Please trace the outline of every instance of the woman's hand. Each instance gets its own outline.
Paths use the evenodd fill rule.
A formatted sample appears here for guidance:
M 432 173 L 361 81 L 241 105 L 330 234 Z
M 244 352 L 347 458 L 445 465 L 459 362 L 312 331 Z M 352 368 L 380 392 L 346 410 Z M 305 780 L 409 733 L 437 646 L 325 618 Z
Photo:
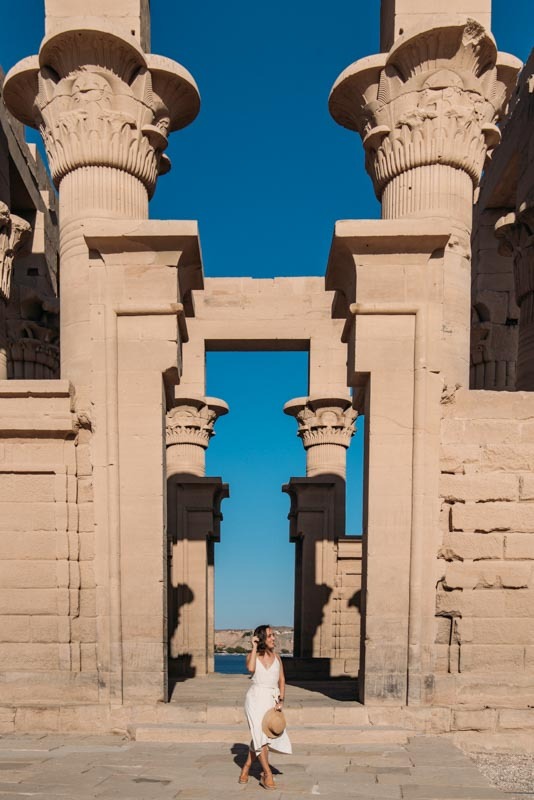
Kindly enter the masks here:
M 251 641 L 252 643 L 252 647 L 253 649 L 257 649 L 257 646 L 259 642 L 259 638 L 257 636 L 253 636 Z

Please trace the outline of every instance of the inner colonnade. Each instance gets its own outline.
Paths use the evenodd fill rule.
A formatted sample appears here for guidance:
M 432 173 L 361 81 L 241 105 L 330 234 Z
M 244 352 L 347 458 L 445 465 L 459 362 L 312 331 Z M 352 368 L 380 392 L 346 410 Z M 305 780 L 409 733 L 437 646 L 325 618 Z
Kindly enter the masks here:
M 532 736 L 534 698 L 534 555 L 533 314 L 531 213 L 534 170 L 531 144 L 532 66 L 498 50 L 491 32 L 491 0 L 406 0 L 381 0 L 381 51 L 347 66 L 332 87 L 328 106 L 335 121 L 362 137 L 365 165 L 382 208 L 381 220 L 342 220 L 335 224 L 325 278 L 204 278 L 197 222 L 149 220 L 148 203 L 170 163 L 165 152 L 169 135 L 193 122 L 201 104 L 194 79 L 180 64 L 150 52 L 148 0 L 91 1 L 89 14 L 78 18 L 68 0 L 45 0 L 46 32 L 38 53 L 13 66 L 4 79 L 0 145 L 0 572 L 0 729 L 108 730 L 169 719 L 182 725 L 189 711 L 168 703 L 171 683 L 213 671 L 214 554 L 221 531 L 221 507 L 229 491 L 223 477 L 205 476 L 205 454 L 218 417 L 230 411 L 223 399 L 206 396 L 205 352 L 216 350 L 300 350 L 309 352 L 309 393 L 284 405 L 306 450 L 306 476 L 288 476 L 289 534 L 295 545 L 295 656 L 287 665 L 295 676 L 359 677 L 350 719 L 380 726 L 394 719 L 413 729 L 464 736 Z M 359 414 L 365 417 L 363 536 L 345 536 L 345 459 Z M 41 131 L 58 201 L 40 162 L 24 143 L 21 122 Z M 328 710 L 336 726 L 347 724 L 348 711 Z M 57 254 L 61 280 L 58 352 Z M 355 734 L 343 728 L 336 741 Z

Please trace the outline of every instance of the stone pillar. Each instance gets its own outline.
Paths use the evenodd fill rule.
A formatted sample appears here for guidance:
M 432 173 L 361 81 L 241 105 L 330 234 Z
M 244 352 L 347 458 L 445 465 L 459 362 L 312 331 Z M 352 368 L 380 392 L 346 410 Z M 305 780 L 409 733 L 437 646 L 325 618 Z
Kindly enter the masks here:
M 489 30 L 491 26 L 491 0 L 449 0 L 446 4 L 442 0 L 381 0 L 381 51 L 389 51 L 395 40 L 413 28 L 422 26 L 429 28 L 446 21 L 451 14 L 472 18 Z
M 170 682 L 179 677 L 192 677 L 214 672 L 214 543 L 220 541 L 221 503 L 229 494 L 228 485 L 223 483 L 220 478 L 201 477 L 174 474 L 168 478 L 168 538 L 169 548 L 168 612 L 169 672 Z
M 501 139 L 498 123 L 506 112 L 521 62 L 508 54 L 498 53 L 492 36 L 477 19 L 469 18 L 464 9 L 464 18 L 440 15 L 430 20 L 426 13 L 428 4 L 391 1 L 383 10 L 386 20 L 396 19 L 396 14 L 406 13 L 410 18 L 408 31 L 400 24 L 385 37 L 388 52 L 361 59 L 348 67 L 337 79 L 330 96 L 330 112 L 340 125 L 358 132 L 363 140 L 366 167 L 382 206 L 382 219 L 444 217 L 450 222 L 451 236 L 448 246 L 443 299 L 443 374 L 448 384 L 469 386 L 470 296 L 471 283 L 470 242 L 474 190 L 478 187 L 485 160 Z
M 336 538 L 344 535 L 345 517 L 344 486 L 341 478 L 332 477 L 294 478 L 282 489 L 291 497 L 290 524 L 290 541 L 296 545 L 295 560 L 294 656 L 299 659 L 330 659 L 333 655 L 333 595 L 337 569 Z M 327 678 L 330 673 L 330 663 L 313 665 L 315 670 L 319 669 Z M 301 664 L 300 669 L 310 671 L 310 666 Z
M 500 241 L 499 251 L 502 255 L 513 256 L 516 302 L 520 309 L 516 377 L 516 390 L 534 391 L 534 208 L 527 207 L 517 214 L 513 212 L 502 217 L 496 224 L 496 233 Z
M 177 386 L 174 406 L 167 414 L 166 421 L 169 566 L 168 593 L 168 629 L 170 682 L 179 677 L 192 677 L 214 672 L 214 543 L 220 540 L 221 501 L 229 495 L 228 486 L 218 478 L 205 477 L 205 453 L 211 439 L 215 434 L 214 425 L 217 419 L 228 412 L 228 405 L 218 398 L 181 394 L 181 389 Z
M 339 605 L 334 594 L 337 570 L 337 540 L 345 535 L 345 497 L 346 453 L 355 431 L 354 423 L 357 416 L 350 397 L 312 397 L 293 399 L 284 405 L 284 412 L 296 418 L 299 426 L 298 434 L 306 451 L 306 478 L 293 478 L 282 490 L 291 496 L 290 527 L 290 541 L 295 542 L 295 658 L 300 659 L 314 659 L 313 665 L 297 660 L 292 670 L 297 672 L 308 671 L 328 678 L 332 673 L 335 652 L 333 628 L 334 609 Z
M 61 373 L 75 384 L 77 411 L 88 413 L 91 402 L 91 347 L 89 309 L 89 271 L 86 245 L 83 236 L 84 224 L 91 218 L 147 219 L 148 201 L 154 191 L 158 175 L 169 170 L 169 161 L 164 153 L 169 132 L 184 127 L 194 119 L 199 109 L 198 91 L 192 77 L 178 64 L 160 56 L 144 53 L 138 42 L 142 39 L 140 26 L 127 29 L 126 17 L 118 19 L 108 4 L 104 19 L 97 17 L 77 17 L 71 3 L 50 0 L 47 4 L 47 35 L 41 45 L 40 54 L 20 61 L 8 74 L 4 86 L 4 100 L 11 113 L 24 123 L 40 130 L 48 155 L 50 171 L 59 194 L 61 286 Z M 130 0 L 129 11 L 141 21 L 146 1 Z
M 330 474 L 346 479 L 346 453 L 355 432 L 355 420 L 358 414 L 352 407 L 351 397 L 335 398 L 308 397 L 294 399 L 285 404 L 283 412 L 296 418 L 299 426 L 298 435 L 302 440 L 306 453 L 306 477 Z
M 215 435 L 214 426 L 216 419 L 229 412 L 227 404 L 217 398 L 179 395 L 178 388 L 174 406 L 167 414 L 166 425 L 167 465 L 167 473 L 169 477 L 175 474 L 188 474 L 201 477 L 205 477 L 205 453 L 211 438 Z
M 8 206 L 0 200 L 0 381 L 8 378 L 8 348 L 6 322 L 6 307 L 10 299 L 12 275 L 14 257 L 24 246 L 28 239 L 31 232 L 31 226 L 27 221 L 9 212 Z

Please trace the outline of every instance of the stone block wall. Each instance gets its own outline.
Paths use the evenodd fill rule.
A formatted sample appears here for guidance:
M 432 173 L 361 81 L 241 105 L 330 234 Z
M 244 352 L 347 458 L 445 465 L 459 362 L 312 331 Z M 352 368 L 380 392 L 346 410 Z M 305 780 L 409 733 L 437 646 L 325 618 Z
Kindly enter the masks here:
M 338 539 L 336 543 L 337 548 L 336 574 L 332 602 L 332 652 L 337 674 L 357 675 L 359 667 L 360 638 L 361 626 L 362 550 L 362 538 L 353 536 Z
M 12 715 L 24 713 L 23 705 L 97 701 L 96 630 L 96 611 L 91 483 L 87 431 L 78 428 L 72 409 L 71 390 L 67 381 L 12 381 L 0 383 L 0 706 L 13 707 Z
M 534 703 L 534 398 L 530 393 L 488 392 L 459 390 L 443 408 L 441 462 L 441 516 L 442 542 L 438 557 L 436 609 L 437 622 L 435 650 L 436 664 L 436 702 L 501 707 L 525 707 Z M 506 727 L 505 721 L 492 716 L 492 725 Z

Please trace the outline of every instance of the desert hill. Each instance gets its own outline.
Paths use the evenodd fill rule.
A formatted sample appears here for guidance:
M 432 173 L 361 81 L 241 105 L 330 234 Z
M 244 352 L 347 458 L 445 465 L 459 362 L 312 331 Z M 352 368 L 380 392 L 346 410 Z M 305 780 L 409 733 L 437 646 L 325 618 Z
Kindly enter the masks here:
M 221 629 L 215 631 L 215 652 L 249 652 L 251 645 L 251 639 L 253 631 L 250 629 Z M 277 652 L 285 654 L 293 654 L 293 628 L 286 626 L 272 626 L 276 636 L 276 648 Z

